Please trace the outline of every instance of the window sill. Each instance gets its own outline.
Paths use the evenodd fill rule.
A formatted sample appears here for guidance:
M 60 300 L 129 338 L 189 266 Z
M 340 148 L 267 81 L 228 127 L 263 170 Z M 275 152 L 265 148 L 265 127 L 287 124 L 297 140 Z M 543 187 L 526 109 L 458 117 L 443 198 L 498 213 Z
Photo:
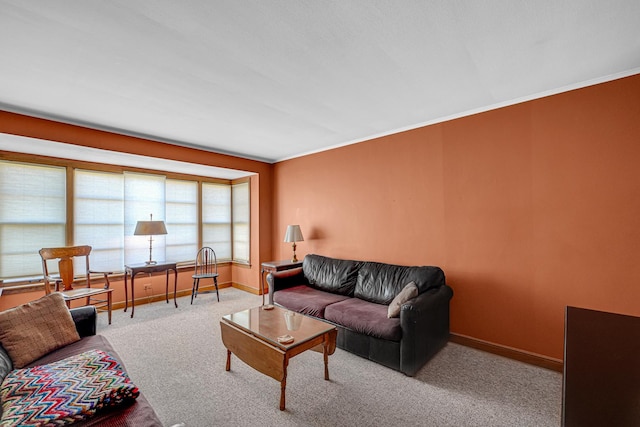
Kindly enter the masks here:
M 8 295 L 41 291 L 44 293 L 44 284 L 41 277 L 39 278 L 26 278 L 23 280 L 16 280 L 11 283 L 0 281 L 0 289 L 3 295 Z M 186 262 L 184 263 L 178 263 L 178 271 L 194 270 L 195 262 Z M 120 271 L 109 275 L 109 280 L 124 281 L 124 271 Z M 218 262 L 218 266 L 235 265 L 250 267 L 250 264 L 243 264 L 230 261 Z M 92 277 L 91 284 L 98 284 L 105 283 L 101 276 Z M 83 280 L 80 278 L 79 282 Z

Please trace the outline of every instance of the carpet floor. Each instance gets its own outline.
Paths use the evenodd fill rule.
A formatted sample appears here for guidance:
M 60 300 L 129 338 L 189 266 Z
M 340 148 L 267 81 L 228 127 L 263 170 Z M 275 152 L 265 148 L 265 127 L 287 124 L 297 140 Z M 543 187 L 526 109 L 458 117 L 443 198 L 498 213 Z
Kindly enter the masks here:
M 330 381 L 324 381 L 322 353 L 305 352 L 292 359 L 288 366 L 286 411 L 278 410 L 280 387 L 278 382 L 254 370 L 233 356 L 230 372 L 225 371 L 226 350 L 221 341 L 219 322 L 223 315 L 260 305 L 262 298 L 230 287 L 220 290 L 220 303 L 213 292 L 200 294 L 192 306 L 189 297 L 178 298 L 178 308 L 163 301 L 137 306 L 133 320 L 121 310 L 114 311 L 112 325 L 107 325 L 106 312 L 99 315 L 98 333 L 106 336 L 122 358 L 133 381 L 152 404 L 165 426 L 181 423 L 188 427 L 264 425 L 269 426 L 367 426 L 399 425 L 422 426 L 560 426 L 562 377 L 560 373 L 533 366 L 456 344 L 450 343 L 418 372 L 415 377 L 410 377 L 339 349 L 329 359 Z

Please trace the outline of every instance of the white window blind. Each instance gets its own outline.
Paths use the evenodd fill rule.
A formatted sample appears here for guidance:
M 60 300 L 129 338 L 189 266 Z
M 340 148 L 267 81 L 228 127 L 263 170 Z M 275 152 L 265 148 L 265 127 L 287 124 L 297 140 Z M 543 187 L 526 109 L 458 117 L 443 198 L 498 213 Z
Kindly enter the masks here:
M 90 256 L 92 270 L 103 271 L 122 271 L 124 263 L 124 178 L 122 174 L 83 170 L 74 170 L 74 245 L 89 245 L 93 248 Z M 76 265 L 75 271 L 84 271 L 84 266 Z
M 0 161 L 0 278 L 5 279 L 42 275 L 41 260 L 37 251 L 44 247 L 65 246 L 66 202 L 66 168 Z
M 200 195 L 198 180 L 168 179 L 162 175 L 133 172 L 120 173 L 81 169 L 73 169 L 71 194 L 67 194 L 67 168 L 2 160 L 0 164 L 0 280 L 21 279 L 42 276 L 41 262 L 38 252 L 40 248 L 64 246 L 68 244 L 92 246 L 91 269 L 106 271 L 122 271 L 125 264 L 140 263 L 149 259 L 149 236 L 133 236 L 137 221 L 150 219 L 152 213 L 154 220 L 165 220 L 168 232 L 167 236 L 153 236 L 153 259 L 157 261 L 192 261 L 200 244 L 214 247 L 219 260 L 245 262 L 249 261 L 249 183 L 239 184 L 233 188 L 233 209 L 232 204 L 232 186 L 227 183 L 202 182 Z M 73 242 L 67 242 L 66 226 L 72 227 Z M 71 198 L 71 215 L 67 215 L 67 198 Z M 77 266 L 76 271 L 82 271 L 84 266 Z
M 194 260 L 198 249 L 198 186 L 196 181 L 189 181 L 166 179 L 166 225 L 168 233 L 166 237 L 166 259 L 178 262 Z
M 219 261 L 224 260 L 228 261 L 232 259 L 231 236 L 231 189 L 230 185 L 211 183 L 202 183 L 202 220 L 203 246 L 209 246 L 213 248 Z
M 125 249 L 124 260 L 125 264 L 141 263 L 149 259 L 149 236 L 137 236 L 133 235 L 138 220 L 149 221 L 151 213 L 154 220 L 166 220 L 165 211 L 165 176 L 126 172 L 124 172 L 124 231 Z M 166 239 L 165 235 L 152 236 L 153 242 L 153 260 L 160 261 L 167 261 L 165 247 Z
M 232 185 L 232 198 L 233 246 L 232 250 L 234 262 L 249 263 L 250 257 L 250 200 L 249 181 Z

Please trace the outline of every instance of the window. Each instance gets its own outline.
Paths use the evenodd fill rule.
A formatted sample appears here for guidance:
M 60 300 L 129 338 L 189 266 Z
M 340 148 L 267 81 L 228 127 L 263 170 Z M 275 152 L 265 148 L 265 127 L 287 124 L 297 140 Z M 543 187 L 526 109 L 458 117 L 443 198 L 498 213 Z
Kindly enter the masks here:
M 149 174 L 131 173 L 119 174 L 104 172 L 76 170 L 74 176 L 75 187 L 74 196 L 74 244 L 88 244 L 92 246 L 92 268 L 96 270 L 115 271 L 121 270 L 124 264 L 135 263 L 148 259 L 148 236 L 134 236 L 133 232 L 138 220 L 149 220 L 152 213 L 155 220 L 164 220 L 167 227 L 168 236 L 153 236 L 153 257 L 157 260 L 169 259 L 178 262 L 193 260 L 198 247 L 197 219 L 197 182 L 167 179 L 163 176 Z
M 153 236 L 153 259 L 180 262 L 192 262 L 201 245 L 213 247 L 220 261 L 249 263 L 249 183 L 212 182 L 196 179 L 175 179 L 159 174 L 115 170 L 89 170 L 84 163 L 81 168 L 32 164 L 1 160 L 0 165 L 0 278 L 8 281 L 42 277 L 41 261 L 38 252 L 40 248 L 82 244 L 92 246 L 91 268 L 100 271 L 122 271 L 125 264 L 143 262 L 149 258 L 149 236 L 133 236 L 137 221 L 153 219 L 165 221 L 168 235 Z
M 250 247 L 250 211 L 249 182 L 243 182 L 232 185 L 232 193 L 233 243 L 233 262 L 249 263 L 250 257 L 249 249 Z
M 43 247 L 65 245 L 66 219 L 66 169 L 61 167 L 46 166 L 0 161 L 0 277 L 4 279 L 22 277 L 41 276 L 42 272 L 41 261 L 37 251 Z
M 166 222 L 165 207 L 165 176 L 159 175 L 124 172 L 124 221 L 125 245 L 124 264 L 131 264 L 139 263 L 149 259 L 149 236 L 135 236 L 134 231 L 138 220 L 149 221 L 153 215 L 153 220 L 161 220 Z M 153 260 L 167 261 L 165 247 L 166 235 L 153 236 Z
M 103 271 L 120 271 L 124 263 L 124 176 L 121 174 L 83 170 L 74 170 L 74 244 L 84 244 L 92 246 L 91 261 L 92 270 Z
M 231 235 L 231 189 L 229 185 L 210 183 L 203 183 L 202 188 L 202 222 L 203 246 L 209 246 L 213 248 L 216 253 L 218 261 L 232 260 Z
M 166 237 L 166 259 L 181 261 L 193 260 L 198 249 L 198 182 L 166 179 L 165 192 L 166 225 L 168 233 Z

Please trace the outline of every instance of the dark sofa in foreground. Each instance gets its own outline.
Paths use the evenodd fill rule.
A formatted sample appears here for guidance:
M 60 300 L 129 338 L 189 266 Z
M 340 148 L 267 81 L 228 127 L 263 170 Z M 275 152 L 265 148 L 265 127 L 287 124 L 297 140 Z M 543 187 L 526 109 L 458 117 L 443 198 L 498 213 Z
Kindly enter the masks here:
M 36 360 L 22 359 L 24 352 L 16 353 L 15 349 L 18 342 L 34 338 L 38 341 L 47 340 L 53 333 L 60 340 L 60 329 L 50 332 L 47 327 L 53 320 L 45 317 L 54 312 L 55 319 L 60 314 L 69 315 L 64 313 L 67 309 L 62 300 L 50 302 L 49 298 L 55 299 L 56 293 L 29 304 L 23 314 L 12 315 L 14 318 L 4 317 L 7 312 L 0 313 L 4 325 L 30 317 L 35 320 L 26 328 L 32 328 L 23 334 L 24 338 L 18 335 L 10 336 L 4 330 L 0 334 L 4 346 L 11 344 L 11 352 L 0 345 L 0 382 L 16 371 L 15 360 L 26 360 L 21 371 L 40 366 L 45 367 L 57 366 L 51 364 L 78 355 L 90 353 L 96 350 L 108 353 L 109 360 L 115 360 L 124 369 L 122 361 L 106 338 L 101 335 L 96 335 L 97 312 L 95 306 L 88 306 L 69 309 L 73 322 L 66 322 L 72 329 L 74 324 L 77 333 L 70 343 L 54 349 Z M 79 419 L 75 422 L 71 416 L 57 420 L 50 425 L 61 425 L 69 423 L 80 426 L 105 426 L 155 427 L 162 425 L 155 412 L 141 392 L 133 402 L 117 404 L 111 399 L 112 403 L 108 409 L 104 409 L 87 419 Z M 47 393 L 56 393 L 60 399 L 71 399 L 72 404 L 85 406 L 85 400 L 81 400 L 72 393 L 65 393 L 63 383 L 51 382 Z M 50 396 L 45 404 L 39 398 L 25 395 L 26 400 L 40 408 L 50 405 L 53 400 Z M 20 384 L 20 392 L 23 396 L 27 389 Z M 118 366 L 110 365 L 108 369 L 118 370 Z M 4 419 L 6 414 L 2 412 L 3 422 L 9 422 Z M 9 387 L 4 380 L 2 388 Z M 44 379 L 37 382 L 44 385 Z M 30 351 L 32 344 L 25 350 Z M 55 304 L 62 304 L 61 308 Z M 44 323 L 45 327 L 38 327 Z M 55 372 L 55 368 L 48 368 Z M 55 387 L 58 391 L 52 391 Z M 49 408 L 48 413 L 53 411 Z
M 269 287 L 269 302 L 297 312 L 317 317 L 336 325 L 338 329 L 337 347 L 412 376 L 434 355 L 445 345 L 449 338 L 449 304 L 454 292 L 445 282 L 444 272 L 438 267 L 430 266 L 413 267 L 371 262 L 336 259 L 318 255 L 306 255 L 301 268 L 273 273 L 266 276 Z M 391 308 L 397 307 L 398 317 L 389 317 Z

